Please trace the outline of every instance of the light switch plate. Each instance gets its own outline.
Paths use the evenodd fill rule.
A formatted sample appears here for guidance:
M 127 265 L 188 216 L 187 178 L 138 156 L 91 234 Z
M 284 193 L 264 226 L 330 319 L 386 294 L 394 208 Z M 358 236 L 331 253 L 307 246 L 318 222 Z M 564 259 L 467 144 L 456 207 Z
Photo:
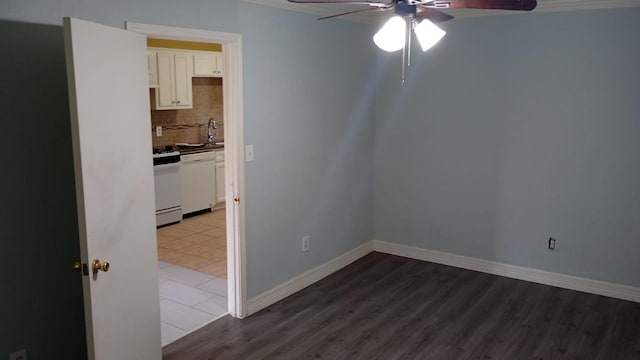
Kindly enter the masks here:
M 308 235 L 304 236 L 303 235 L 302 242 L 302 251 L 305 252 L 309 250 L 310 244 L 310 236 Z
M 246 145 L 245 148 L 245 161 L 248 162 L 252 162 L 254 159 L 254 150 L 253 145 Z

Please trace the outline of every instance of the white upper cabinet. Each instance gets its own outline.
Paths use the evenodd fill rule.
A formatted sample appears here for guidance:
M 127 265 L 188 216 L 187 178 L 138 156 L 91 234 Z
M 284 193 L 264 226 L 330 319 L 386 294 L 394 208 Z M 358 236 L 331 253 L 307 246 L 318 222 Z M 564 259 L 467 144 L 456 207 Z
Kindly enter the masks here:
M 158 88 L 158 80 L 157 57 L 157 51 L 149 49 L 147 52 L 148 75 L 149 79 L 149 88 Z
M 191 55 L 187 53 L 174 53 L 175 69 L 175 92 L 176 106 L 181 107 L 192 107 L 192 82 L 193 70 L 191 62 Z
M 218 52 L 193 52 L 194 76 L 209 77 L 223 77 L 223 68 L 222 53 Z
M 158 50 L 156 54 L 157 56 L 157 72 L 158 86 L 155 92 L 155 100 L 154 109 L 158 110 L 177 109 L 188 109 L 193 107 L 192 100 L 192 80 L 193 73 L 192 54 L 187 52 L 175 51 Z
M 147 57 L 149 72 L 149 87 L 156 89 L 152 104 L 153 110 L 164 110 L 189 109 L 193 108 L 192 93 L 192 77 L 223 77 L 223 62 L 222 53 L 216 52 L 155 48 L 148 48 Z

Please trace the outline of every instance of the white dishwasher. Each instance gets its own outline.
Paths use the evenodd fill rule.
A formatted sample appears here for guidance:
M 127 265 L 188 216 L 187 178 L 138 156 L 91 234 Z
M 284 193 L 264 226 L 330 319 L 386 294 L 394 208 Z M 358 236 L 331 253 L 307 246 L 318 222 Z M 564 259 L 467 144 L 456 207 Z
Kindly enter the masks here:
M 215 171 L 215 152 L 210 151 L 181 155 L 182 164 L 181 168 L 182 204 L 182 210 L 183 214 L 187 214 L 203 210 L 210 209 L 213 205 L 211 201 L 214 195 Z
M 214 203 L 225 203 L 225 169 L 224 154 L 224 150 L 215 152 L 215 174 L 216 178 L 215 185 L 215 192 Z

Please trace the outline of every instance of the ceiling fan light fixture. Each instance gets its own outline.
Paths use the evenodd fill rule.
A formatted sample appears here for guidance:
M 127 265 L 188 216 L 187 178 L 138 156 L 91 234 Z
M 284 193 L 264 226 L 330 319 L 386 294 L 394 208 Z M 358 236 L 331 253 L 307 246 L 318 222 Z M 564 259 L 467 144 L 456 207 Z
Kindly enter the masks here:
M 423 19 L 419 24 L 415 25 L 414 30 L 420 44 L 423 52 L 429 49 L 437 43 L 445 36 L 446 32 L 435 25 L 434 23 L 427 19 Z
M 373 37 L 374 43 L 381 49 L 388 52 L 393 52 L 401 49 L 405 46 L 407 27 L 405 20 L 400 16 L 392 16 Z

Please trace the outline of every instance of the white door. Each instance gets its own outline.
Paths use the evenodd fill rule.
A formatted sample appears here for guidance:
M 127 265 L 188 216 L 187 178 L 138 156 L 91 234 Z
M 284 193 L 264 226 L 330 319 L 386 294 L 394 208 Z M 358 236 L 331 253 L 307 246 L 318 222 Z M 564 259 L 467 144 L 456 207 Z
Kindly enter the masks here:
M 82 276 L 84 293 L 88 351 L 90 359 L 106 360 L 161 359 L 160 320 L 157 275 L 157 260 L 150 114 L 146 56 L 146 41 L 143 35 L 75 19 L 64 18 L 64 24 L 77 198 L 82 263 L 88 267 L 88 276 Z M 95 259 L 111 263 L 108 272 L 100 271 L 92 274 L 91 265 Z

